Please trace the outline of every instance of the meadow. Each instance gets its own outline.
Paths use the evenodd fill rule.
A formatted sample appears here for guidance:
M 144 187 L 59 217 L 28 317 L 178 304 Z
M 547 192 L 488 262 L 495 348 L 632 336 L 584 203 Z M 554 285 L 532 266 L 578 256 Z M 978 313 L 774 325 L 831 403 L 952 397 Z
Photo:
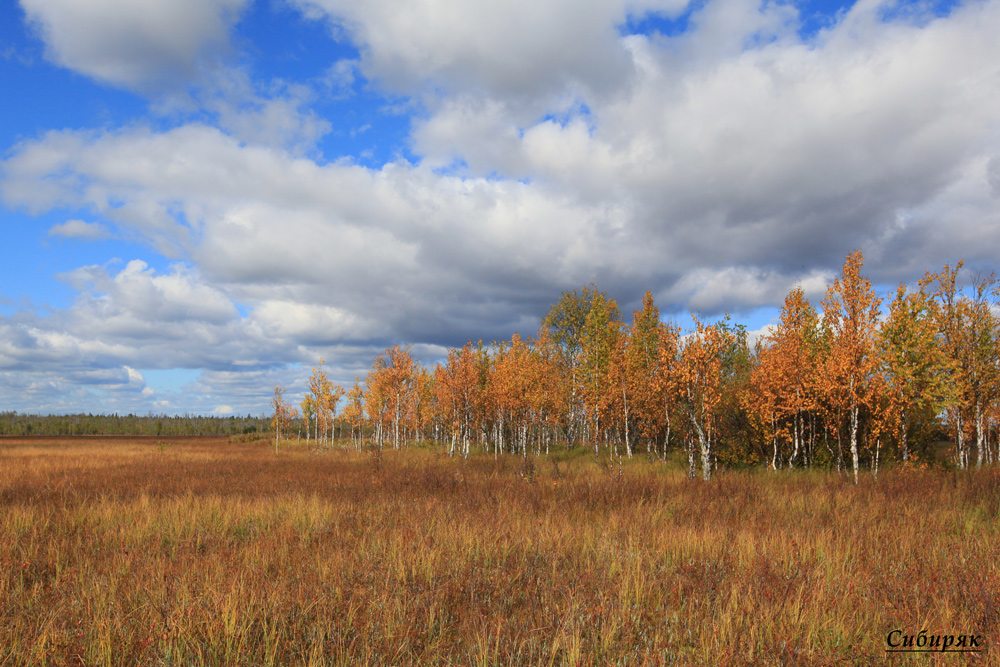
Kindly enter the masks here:
M 584 452 L 539 459 L 474 455 L 465 461 L 426 447 L 374 453 L 290 445 L 277 452 L 267 443 L 228 443 L 225 438 L 0 438 L 0 665 L 931 665 L 1000 664 L 1000 470 L 889 469 L 856 485 L 833 472 L 720 471 L 709 483 L 688 480 L 682 467 L 637 457 L 619 468 Z M 977 635 L 981 653 L 887 653 L 887 635 L 896 629 L 907 635 Z

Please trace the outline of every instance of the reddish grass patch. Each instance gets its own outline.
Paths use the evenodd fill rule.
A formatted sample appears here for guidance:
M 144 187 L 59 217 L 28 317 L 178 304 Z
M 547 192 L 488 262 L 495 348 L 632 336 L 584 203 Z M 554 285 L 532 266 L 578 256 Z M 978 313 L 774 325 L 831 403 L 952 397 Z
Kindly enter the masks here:
M 695 665 L 991 664 L 997 662 L 1000 473 L 993 470 L 958 475 L 924 471 L 887 474 L 856 487 L 831 474 L 757 472 L 720 474 L 711 483 L 691 483 L 678 471 L 640 460 L 627 463 L 621 478 L 585 458 L 554 464 L 539 460 L 529 476 L 519 458 L 454 460 L 431 450 L 385 452 L 379 462 L 367 453 L 347 451 L 229 444 L 222 438 L 0 439 L 0 664 L 351 664 L 662 664 Z M 885 655 L 887 633 L 981 634 L 987 652 L 975 655 Z

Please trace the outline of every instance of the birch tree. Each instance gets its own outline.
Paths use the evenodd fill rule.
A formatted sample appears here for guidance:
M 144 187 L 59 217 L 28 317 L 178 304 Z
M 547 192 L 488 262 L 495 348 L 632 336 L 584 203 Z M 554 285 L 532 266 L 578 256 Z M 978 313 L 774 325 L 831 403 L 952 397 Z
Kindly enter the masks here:
M 287 431 L 291 422 L 296 416 L 294 409 L 285 400 L 284 395 L 286 390 L 283 386 L 275 385 L 272 401 L 273 414 L 272 419 L 272 427 L 275 432 L 275 450 L 277 454 L 278 444 L 282 433 Z
M 967 395 L 966 402 L 971 409 L 976 441 L 976 467 L 982 467 L 988 446 L 986 435 L 986 418 L 992 403 L 996 400 L 999 380 L 998 369 L 997 335 L 998 323 L 992 312 L 989 297 L 994 291 L 996 286 L 995 276 L 991 275 L 984 279 L 978 279 L 973 282 L 971 297 L 963 301 L 966 325 L 962 333 L 964 353 L 963 358 L 965 365 L 964 382 Z
M 437 401 L 451 428 L 451 445 L 449 453 L 453 457 L 460 440 L 462 456 L 468 456 L 473 424 L 480 392 L 479 377 L 474 349 L 470 340 L 463 348 L 450 350 L 446 364 L 438 366 L 435 372 L 435 385 Z
M 599 445 L 602 434 L 602 419 L 608 412 L 601 408 L 608 405 L 605 399 L 612 388 L 609 372 L 613 351 L 621 331 L 620 313 L 616 302 L 601 291 L 593 295 L 581 337 L 581 364 L 580 375 L 581 385 L 589 431 L 595 448 L 595 454 L 599 454 Z
M 608 387 L 608 402 L 617 405 L 615 412 L 619 413 L 623 439 L 627 456 L 631 458 L 633 454 L 633 443 L 640 437 L 652 441 L 662 430 L 666 415 L 662 407 L 661 396 L 658 390 L 660 329 L 659 311 L 653 301 L 652 294 L 646 291 L 641 310 L 634 311 L 631 326 L 617 338 L 610 370 L 611 380 Z
M 717 427 L 717 409 L 722 401 L 723 383 L 723 352 L 732 342 L 732 333 L 718 324 L 707 326 L 694 316 L 696 330 L 683 341 L 680 352 L 680 359 L 677 368 L 677 379 L 682 395 L 689 424 L 699 446 L 702 477 L 706 482 L 710 479 L 714 461 L 713 456 Z M 693 477 L 695 473 L 694 451 L 689 445 L 689 475 Z
M 818 316 L 806 299 L 802 288 L 795 288 L 786 297 L 778 325 L 766 336 L 757 365 L 753 370 L 751 383 L 753 394 L 748 403 L 749 408 L 756 411 L 762 421 L 769 424 L 773 443 L 772 468 L 777 469 L 783 462 L 792 467 L 799 458 L 811 456 L 811 447 L 806 441 L 806 431 L 810 431 L 808 416 L 815 406 L 813 380 L 816 374 L 816 358 L 814 342 L 818 331 Z M 785 462 L 780 455 L 779 440 L 790 443 L 791 450 Z
M 876 338 L 881 301 L 873 291 L 870 281 L 862 276 L 863 258 L 862 251 L 858 250 L 848 255 L 841 274 L 828 289 L 823 304 L 823 320 L 830 333 L 830 353 L 825 366 L 826 393 L 832 403 L 846 412 L 848 420 L 847 427 L 852 459 L 854 482 L 858 482 L 860 453 L 858 438 L 859 421 L 862 409 L 871 398 L 871 378 L 877 369 Z
M 969 361 L 966 357 L 968 307 L 963 304 L 962 296 L 958 288 L 957 277 L 964 263 L 960 261 L 953 267 L 946 264 L 938 274 L 927 272 L 921 282 L 922 286 L 937 285 L 932 295 L 933 311 L 937 332 L 948 361 L 946 380 L 952 388 L 945 414 L 955 436 L 957 466 L 963 469 L 968 467 L 969 461 L 968 443 L 966 435 Z
M 661 324 L 658 329 L 657 342 L 657 371 L 654 381 L 657 395 L 659 400 L 663 427 L 661 434 L 663 442 L 662 458 L 666 459 L 667 451 L 669 447 L 676 413 L 680 404 L 681 386 L 679 371 L 679 353 L 681 345 L 680 328 L 676 326 L 665 324 Z
M 922 286 L 916 291 L 908 291 L 905 285 L 900 284 L 891 303 L 888 317 L 881 327 L 879 341 L 881 363 L 886 381 L 886 387 L 894 418 L 901 459 L 904 463 L 911 459 L 910 441 L 915 419 L 932 419 L 948 404 L 951 393 L 949 359 L 935 329 L 932 300 Z
M 614 336 L 609 337 L 609 325 L 621 320 L 617 303 L 592 283 L 579 291 L 565 292 L 541 322 L 548 331 L 550 339 L 561 349 L 563 362 L 569 379 L 568 422 L 567 439 L 572 443 L 581 438 L 586 428 L 597 444 L 597 438 L 593 432 L 593 424 L 598 417 L 597 404 L 601 397 Z
M 409 351 L 409 347 L 403 348 L 397 345 L 386 350 L 381 368 L 382 374 L 382 386 L 389 404 L 389 413 L 392 425 L 394 448 L 398 450 L 401 444 L 400 435 L 401 428 L 405 431 L 406 426 L 405 419 L 410 412 L 409 404 L 412 399 L 412 392 L 415 378 L 414 361 Z
M 347 393 L 347 399 L 342 418 L 350 424 L 351 428 L 351 441 L 359 451 L 363 445 L 364 437 L 365 413 L 364 402 L 364 391 L 361 385 L 360 377 L 356 377 L 351 389 Z
M 330 394 L 332 386 L 325 372 L 322 368 L 323 361 L 321 358 L 319 366 L 314 366 L 308 382 L 309 392 L 307 396 L 313 416 L 313 422 L 315 430 L 315 435 L 317 446 L 325 440 L 331 418 L 330 411 Z
M 311 431 L 311 426 L 314 422 L 316 418 L 314 402 L 312 395 L 307 394 L 303 399 L 300 405 L 306 433 L 307 447 L 309 446 Z

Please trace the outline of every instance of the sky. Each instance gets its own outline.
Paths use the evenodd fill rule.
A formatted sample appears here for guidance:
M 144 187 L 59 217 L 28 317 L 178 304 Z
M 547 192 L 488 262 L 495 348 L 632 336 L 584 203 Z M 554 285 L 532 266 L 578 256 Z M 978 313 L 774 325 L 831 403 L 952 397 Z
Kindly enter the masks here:
M 966 281 L 997 269 L 1000 254 L 1000 1 L 560 0 L 0 0 L 0 409 L 27 412 L 266 414 L 275 383 L 301 398 L 310 369 L 321 360 L 332 379 L 346 385 L 366 373 L 375 354 L 391 344 L 411 344 L 415 357 L 431 364 L 465 341 L 531 335 L 560 293 L 593 283 L 617 299 L 627 317 L 650 289 L 665 319 L 690 323 L 690 313 L 733 319 L 764 332 L 790 289 L 800 285 L 816 305 L 850 251 L 863 250 L 866 275 L 883 291 L 964 259 Z

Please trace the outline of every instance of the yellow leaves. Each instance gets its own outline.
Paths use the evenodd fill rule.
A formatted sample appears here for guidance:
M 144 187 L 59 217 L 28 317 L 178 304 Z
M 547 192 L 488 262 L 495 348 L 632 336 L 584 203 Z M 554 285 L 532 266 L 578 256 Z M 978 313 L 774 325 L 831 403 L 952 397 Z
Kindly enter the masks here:
M 342 418 L 350 423 L 353 429 L 360 428 L 364 421 L 364 392 L 360 384 L 360 378 L 355 377 L 355 381 L 350 390 L 346 393 L 347 399 L 346 404 L 341 415 Z
M 402 348 L 398 345 L 387 349 L 377 356 L 366 380 L 365 403 L 369 419 L 374 424 L 380 427 L 379 433 L 384 435 L 384 431 L 391 423 L 395 446 L 399 447 L 400 431 L 412 428 L 415 414 L 413 408 L 415 375 L 415 364 L 408 347 Z
M 795 288 L 786 297 L 778 325 L 765 337 L 765 345 L 760 351 L 757 365 L 752 369 L 750 386 L 743 398 L 743 403 L 774 436 L 780 435 L 791 441 L 789 418 L 804 411 L 814 409 L 818 402 L 815 381 L 821 361 L 817 343 L 819 338 L 817 315 L 800 288 Z
M 695 405 L 698 412 L 703 415 L 709 415 L 721 399 L 722 379 L 722 354 L 725 346 L 732 342 L 729 334 L 718 324 L 707 326 L 693 315 L 697 330 L 685 339 L 680 352 L 680 362 L 676 369 L 683 391 L 689 402 Z
M 823 323 L 830 335 L 830 348 L 820 375 L 824 395 L 836 406 L 845 408 L 858 405 L 867 399 L 870 386 L 869 379 L 877 368 L 876 342 L 881 302 L 874 292 L 870 281 L 859 274 L 864 261 L 860 250 L 847 256 L 842 274 L 828 289 L 823 304 Z
M 321 438 L 332 429 L 338 403 L 344 393 L 344 389 L 338 385 L 332 383 L 322 368 L 314 367 L 308 381 L 309 393 L 306 398 L 309 402 L 310 414 L 306 415 L 308 429 L 310 424 L 316 429 L 317 437 Z M 325 362 L 320 358 L 320 366 Z
M 798 466 L 800 447 L 809 460 L 843 461 L 841 438 L 849 435 L 852 446 L 905 430 L 902 416 L 920 402 L 921 419 L 930 424 L 940 411 L 933 405 L 946 386 L 960 386 L 949 401 L 964 401 L 966 411 L 976 391 L 996 392 L 998 383 L 997 322 L 984 298 L 988 292 L 997 298 L 1000 289 L 991 278 L 977 285 L 977 298 L 967 299 L 957 291 L 956 268 L 925 276 L 919 293 L 898 289 L 887 320 L 881 323 L 881 300 L 862 271 L 864 258 L 859 250 L 847 256 L 841 273 L 826 292 L 820 316 L 798 287 L 787 294 L 778 324 L 750 352 L 745 329 L 726 320 L 710 326 L 696 317 L 693 332 L 682 337 L 680 328 L 663 323 L 649 291 L 627 327 L 621 322 L 615 301 L 593 287 L 563 295 L 544 320 L 535 340 L 514 334 L 510 340 L 484 346 L 481 341 L 448 351 L 448 359 L 431 373 L 415 362 L 406 348 L 390 348 L 376 358 L 362 390 L 356 382 L 344 414 L 361 421 L 366 411 L 370 425 L 381 433 L 391 424 L 408 431 L 440 435 L 443 427 L 466 439 L 485 443 L 533 442 L 538 449 L 560 439 L 565 443 L 633 443 L 643 439 L 651 450 L 670 442 L 718 439 L 739 452 L 725 462 L 777 461 L 782 438 L 795 448 L 784 462 Z M 312 402 L 303 401 L 303 412 L 319 421 L 324 410 L 334 412 L 345 391 L 330 384 L 321 369 L 314 369 L 310 382 Z M 982 409 L 999 410 L 994 393 L 982 394 Z M 927 295 L 922 288 L 937 281 L 935 293 Z M 815 446 L 821 437 L 826 452 Z
M 444 366 L 438 365 L 435 371 L 435 386 L 439 409 L 443 417 L 451 423 L 453 430 L 457 430 L 462 422 L 471 417 L 480 393 L 475 351 L 470 340 L 463 348 L 449 350 L 448 359 Z
M 272 427 L 275 431 L 275 439 L 276 447 L 281 434 L 286 432 L 292 420 L 298 418 L 297 412 L 286 402 L 284 395 L 286 390 L 283 386 L 275 385 L 272 403 L 273 412 L 272 421 Z
M 949 393 L 947 379 L 950 363 L 943 346 L 938 339 L 931 296 L 921 286 L 918 291 L 908 293 L 904 285 L 900 285 L 890 306 L 889 316 L 882 325 L 879 338 L 881 363 L 886 379 L 885 389 L 893 418 L 899 428 L 906 428 L 904 413 L 927 409 L 935 413 L 939 411 Z

